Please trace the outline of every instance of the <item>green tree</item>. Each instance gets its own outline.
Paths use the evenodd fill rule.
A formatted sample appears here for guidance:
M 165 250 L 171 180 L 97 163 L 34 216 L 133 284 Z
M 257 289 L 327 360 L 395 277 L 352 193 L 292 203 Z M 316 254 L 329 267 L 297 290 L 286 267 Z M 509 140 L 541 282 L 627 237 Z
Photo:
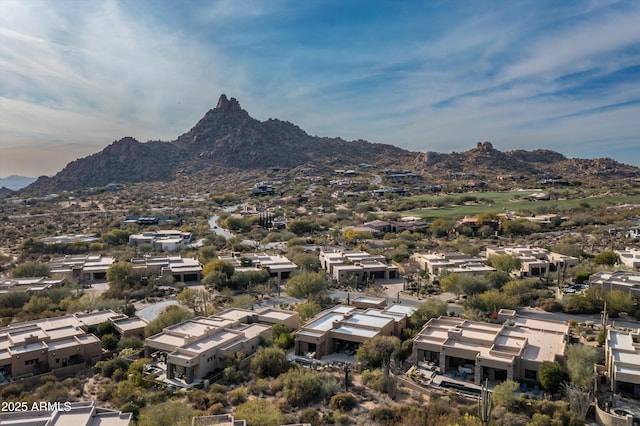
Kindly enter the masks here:
M 446 315 L 448 306 L 446 302 L 436 298 L 430 298 L 418 305 L 415 312 L 409 318 L 409 325 L 416 330 L 422 328 L 422 326 L 432 318 L 437 318 Z
M 596 265 L 613 266 L 620 260 L 618 254 L 612 251 L 605 251 L 595 256 L 593 260 Z
M 513 271 L 517 270 L 521 268 L 522 262 L 518 257 L 506 254 L 502 255 L 490 255 L 488 259 L 491 266 L 495 268 L 499 271 L 502 271 L 509 274 Z
M 559 363 L 546 361 L 539 367 L 538 374 L 539 379 L 542 386 L 546 391 L 553 394 L 557 393 L 564 378 L 565 373 L 563 367 Z
M 113 264 L 108 268 L 107 273 L 107 279 L 109 283 L 114 285 L 119 288 L 123 288 L 125 286 L 130 284 L 133 271 L 133 265 L 129 262 L 121 261 Z
M 215 248 L 211 246 L 204 246 L 199 249 L 199 259 L 200 261 L 203 265 L 217 258 L 217 254 Z
M 102 241 L 109 245 L 115 246 L 128 244 L 130 234 L 132 233 L 128 231 L 120 229 L 115 229 L 101 235 Z
M 492 393 L 492 401 L 495 406 L 499 406 L 504 407 L 509 410 L 515 410 L 518 399 L 515 395 L 515 392 L 519 389 L 519 385 L 516 381 L 508 380 L 500 384 L 495 386 Z
M 185 306 L 193 310 L 197 313 L 205 314 L 205 305 L 209 298 L 209 294 L 206 290 L 200 289 L 188 288 L 184 288 L 176 297 L 176 301 Z
M 437 238 L 441 238 L 446 236 L 452 228 L 454 223 L 451 219 L 438 218 L 432 222 L 429 228 L 431 235 Z
M 284 350 L 276 347 L 260 347 L 256 352 L 251 362 L 251 371 L 259 377 L 276 377 L 287 371 L 290 365 L 287 359 Z
M 177 324 L 194 316 L 190 311 L 175 305 L 171 305 L 165 309 L 165 311 L 159 315 L 156 319 L 150 322 L 145 328 L 145 335 L 148 337 L 161 332 L 166 327 Z
M 572 383 L 584 389 L 592 389 L 594 377 L 594 365 L 598 358 L 596 348 L 588 346 L 575 344 L 567 346 L 567 371 Z
M 318 373 L 310 369 L 295 367 L 288 370 L 282 379 L 283 391 L 283 395 L 293 407 L 298 407 L 309 404 L 321 396 L 322 382 Z
M 288 280 L 286 284 L 286 291 L 289 296 L 297 298 L 306 298 L 309 302 L 313 297 L 322 295 L 327 291 L 328 283 L 326 276 L 323 272 L 319 272 L 299 271 Z
M 106 334 L 101 337 L 102 343 L 102 347 L 107 350 L 110 351 L 114 350 L 118 347 L 119 340 L 115 335 L 111 334 Z
M 621 312 L 625 312 L 631 314 L 635 311 L 636 302 L 634 297 L 627 293 L 623 292 L 619 290 L 614 290 L 604 294 L 604 298 L 606 302 L 606 306 L 608 311 L 615 316 L 616 315 Z
M 287 227 L 289 231 L 299 236 L 302 235 L 308 234 L 318 229 L 318 226 L 314 223 L 308 220 L 304 219 L 300 219 L 296 220 L 293 220 Z
M 28 261 L 17 266 L 12 270 L 11 275 L 13 278 L 32 277 L 45 277 L 49 275 L 50 269 L 49 264 L 33 261 Z
M 318 272 L 320 268 L 320 264 L 318 256 L 309 253 L 301 252 L 295 254 L 292 259 L 292 262 L 298 266 L 301 269 L 313 272 Z
M 318 303 L 314 302 L 300 302 L 295 307 L 295 311 L 299 313 L 300 319 L 303 322 L 313 317 L 319 313 L 323 309 Z
M 281 425 L 281 414 L 276 403 L 274 404 L 267 400 L 263 399 L 253 399 L 238 406 L 235 412 L 234 416 L 236 420 L 245 420 L 248 426 L 277 426 Z
M 394 336 L 378 336 L 364 341 L 358 348 L 355 355 L 356 360 L 373 368 L 377 368 L 389 364 L 393 353 L 400 349 L 400 340 Z
M 234 273 L 235 269 L 232 264 L 221 259 L 215 259 L 203 265 L 202 275 L 206 276 L 215 271 L 224 273 L 229 279 Z

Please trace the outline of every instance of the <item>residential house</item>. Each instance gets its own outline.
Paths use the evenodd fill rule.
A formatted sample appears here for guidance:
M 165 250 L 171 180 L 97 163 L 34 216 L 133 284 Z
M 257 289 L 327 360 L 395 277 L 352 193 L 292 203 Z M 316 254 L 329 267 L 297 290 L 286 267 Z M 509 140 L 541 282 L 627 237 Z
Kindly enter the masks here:
M 431 318 L 415 338 L 413 345 L 413 359 L 417 362 L 428 362 L 437 366 L 445 374 L 467 371 L 475 384 L 479 385 L 486 379 L 493 381 L 513 380 L 534 383 L 539 383 L 538 369 L 545 362 L 559 362 L 563 364 L 569 332 L 568 323 L 543 320 L 517 316 L 515 311 L 502 309 L 497 317 L 504 322 L 500 324 L 477 322 L 455 317 Z
M 145 356 L 166 359 L 166 379 L 182 379 L 186 385 L 200 381 L 213 372 L 222 368 L 226 356 L 241 353 L 248 356 L 254 353 L 263 340 L 271 338 L 272 324 L 279 323 L 297 327 L 298 317 L 296 312 L 280 311 L 272 308 L 259 312 L 231 308 L 207 317 L 196 317 L 178 324 L 164 328 L 162 332 L 145 339 Z
M 640 248 L 634 248 L 628 247 L 624 250 L 615 250 L 615 253 L 619 255 L 620 263 L 627 268 L 633 270 L 640 270 Z
M 446 270 L 453 273 L 471 275 L 480 275 L 496 271 L 496 269 L 488 265 L 488 259 L 484 258 L 471 256 L 461 253 L 422 253 L 416 252 L 411 257 L 420 267 L 422 270 L 426 271 L 432 276 L 438 276 L 442 270 Z
M 82 282 L 87 282 L 106 281 L 107 270 L 117 260 L 113 257 L 109 256 L 90 254 L 88 255 L 69 255 L 62 257 L 54 257 L 48 262 L 50 269 L 50 274 L 54 275 L 58 274 L 74 278 Z
M 0 293 L 4 293 L 16 291 L 21 292 L 40 292 L 61 287 L 64 283 L 65 277 L 58 278 L 42 277 L 25 277 L 23 278 L 13 278 L 0 280 Z
M 637 299 L 640 299 L 640 272 L 620 271 L 610 272 L 606 271 L 602 271 L 592 274 L 589 278 L 589 286 L 602 289 L 604 291 L 609 291 L 617 290 L 630 295 Z
M 255 253 L 233 253 L 230 255 L 219 256 L 220 259 L 233 265 L 236 271 L 267 270 L 271 277 L 281 280 L 285 280 L 289 278 L 291 274 L 298 270 L 298 266 L 285 257 L 280 255 L 269 255 L 265 253 L 253 252 Z
M 159 230 L 155 231 L 150 231 L 137 234 L 133 234 L 129 236 L 129 245 L 138 246 L 142 244 L 151 244 L 155 249 L 163 251 L 175 251 L 191 243 L 192 235 L 190 232 L 185 232 L 178 230 Z
M 321 266 L 331 277 L 338 284 L 343 284 L 353 280 L 357 283 L 367 282 L 371 280 L 382 280 L 397 279 L 399 275 L 397 266 L 387 264 L 386 258 L 382 255 L 372 255 L 363 251 L 331 250 L 321 250 L 319 256 Z
M 613 392 L 623 392 L 627 394 L 632 395 L 636 398 L 640 397 L 640 346 L 639 342 L 640 332 L 640 328 L 631 332 L 608 329 L 605 347 L 605 362 L 607 382 Z
M 30 405 L 26 411 L 22 411 L 0 412 L 0 424 L 4 426 L 105 426 L 128 426 L 131 422 L 133 414 L 110 409 L 100 408 L 95 406 L 95 401 L 68 402 L 41 401 Z
M 574 257 L 551 252 L 545 249 L 525 246 L 515 246 L 513 247 L 487 247 L 486 252 L 486 258 L 495 255 L 509 255 L 519 258 L 521 262 L 521 269 L 512 273 L 520 278 L 539 277 L 545 277 L 550 271 L 565 270 L 569 267 L 576 266 L 580 260 Z
M 159 276 L 171 275 L 174 281 L 179 282 L 195 282 L 201 280 L 202 265 L 196 258 L 184 258 L 178 255 L 154 256 L 144 255 L 146 256 L 136 257 L 131 260 L 134 269 L 145 269 L 150 272 L 154 270 L 159 271 Z
M 378 308 L 359 309 L 355 306 L 339 306 L 335 307 L 320 313 L 304 325 L 296 332 L 294 349 L 297 356 L 308 356 L 318 359 L 327 355 L 344 350 L 352 351 L 363 342 L 378 336 L 400 336 L 406 327 L 408 318 L 415 312 L 415 307 L 400 305 L 392 305 L 382 309 Z M 362 297 L 358 306 L 380 305 L 380 301 L 369 301 Z
M 51 372 L 61 377 L 68 376 L 96 362 L 102 354 L 101 340 L 91 333 L 101 322 L 112 321 L 118 330 L 118 324 L 133 320 L 124 315 L 109 310 L 86 313 L 80 313 L 13 324 L 0 328 L 0 383 L 9 378 L 16 379 L 44 373 Z M 132 335 L 139 335 L 147 323 L 142 321 L 136 328 L 130 325 L 129 329 Z

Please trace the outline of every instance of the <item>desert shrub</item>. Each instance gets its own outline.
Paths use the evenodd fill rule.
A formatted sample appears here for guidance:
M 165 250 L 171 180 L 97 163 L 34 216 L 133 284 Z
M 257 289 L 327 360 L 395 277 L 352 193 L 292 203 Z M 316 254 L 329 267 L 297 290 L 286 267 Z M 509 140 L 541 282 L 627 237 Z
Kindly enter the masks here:
M 136 404 L 133 402 L 126 402 L 126 403 L 122 405 L 118 410 L 124 413 L 132 413 L 133 419 L 137 420 L 139 416 L 141 407 Z
M 285 372 L 286 372 L 289 367 L 289 363 L 283 350 L 276 347 L 260 347 L 255 354 L 251 362 L 251 371 L 261 378 L 268 377 L 276 377 Z
M 321 415 L 319 411 L 315 409 L 310 407 L 301 411 L 299 417 L 299 423 L 307 423 L 313 426 L 319 425 L 321 421 Z
M 284 395 L 292 406 L 297 407 L 311 402 L 320 396 L 321 386 L 321 381 L 319 375 L 311 370 L 299 368 L 293 368 L 287 372 L 282 379 Z
M 228 400 L 231 405 L 238 405 L 245 402 L 247 399 L 247 388 L 245 387 L 238 387 L 238 388 L 231 390 L 228 394 Z
M 382 426 L 393 426 L 399 423 L 401 419 L 401 413 L 399 409 L 395 407 L 394 408 L 390 407 L 379 406 L 369 410 L 369 415 L 371 420 Z
M 255 399 L 246 402 L 237 407 L 234 417 L 239 420 L 246 420 L 248 426 L 277 426 L 281 425 L 281 414 L 276 405 L 264 399 Z
M 349 411 L 357 405 L 357 401 L 353 394 L 348 392 L 341 393 L 334 395 L 331 399 L 330 404 L 331 408 L 336 409 L 343 411 Z

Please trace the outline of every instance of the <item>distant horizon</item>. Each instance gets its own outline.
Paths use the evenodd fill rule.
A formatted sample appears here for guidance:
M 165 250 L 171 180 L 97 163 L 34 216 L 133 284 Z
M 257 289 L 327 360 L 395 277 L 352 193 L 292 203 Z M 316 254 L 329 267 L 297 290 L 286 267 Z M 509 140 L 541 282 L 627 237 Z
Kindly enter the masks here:
M 179 3 L 155 0 L 86 2 L 77 0 L 2 0 L 0 8 L 0 175 L 54 175 L 72 161 L 101 151 L 112 142 L 128 135 L 142 142 L 153 140 L 173 140 L 190 129 L 215 103 L 221 93 L 237 98 L 243 108 L 259 121 L 275 118 L 292 122 L 310 134 L 387 144 L 416 152 L 462 152 L 474 147 L 477 141 L 490 141 L 499 151 L 549 149 L 571 158 L 608 158 L 640 168 L 640 2 L 630 0 L 590 1 L 523 0 L 516 2 L 477 2 L 461 0 L 451 2 L 334 0 L 320 2 L 195 0 Z

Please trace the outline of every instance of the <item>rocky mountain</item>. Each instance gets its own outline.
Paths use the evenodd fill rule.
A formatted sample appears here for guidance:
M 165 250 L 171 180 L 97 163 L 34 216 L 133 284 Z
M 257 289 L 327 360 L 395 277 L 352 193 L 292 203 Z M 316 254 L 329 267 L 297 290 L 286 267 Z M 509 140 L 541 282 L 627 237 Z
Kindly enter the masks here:
M 640 178 L 640 168 L 620 163 L 609 158 L 593 159 L 585 159 L 567 158 L 561 154 L 550 150 L 538 149 L 532 151 L 518 150 L 503 152 L 495 149 L 490 142 L 477 142 L 477 147 L 461 153 L 452 153 L 446 154 L 433 152 L 419 153 L 414 166 L 427 175 L 436 176 L 444 174 L 461 173 L 471 174 L 483 178 L 495 178 L 499 176 L 517 176 L 542 179 L 549 178 L 573 180 L 610 179 L 617 179 Z
M 494 149 L 489 142 L 479 143 L 476 148 L 460 153 L 411 152 L 391 145 L 370 143 L 362 140 L 346 141 L 342 139 L 311 136 L 292 123 L 275 119 L 260 121 L 253 118 L 240 105 L 236 99 L 221 95 L 215 108 L 208 111 L 194 127 L 172 142 L 152 141 L 143 143 L 128 137 L 115 141 L 100 152 L 72 162 L 52 178 L 42 177 L 27 188 L 28 192 L 46 192 L 103 186 L 112 182 L 124 183 L 143 182 L 169 182 L 187 177 L 205 180 L 223 174 L 233 174 L 276 167 L 292 169 L 303 168 L 308 173 L 322 173 L 338 168 L 350 168 L 362 162 L 378 166 L 411 169 L 436 179 L 451 173 L 466 172 L 490 176 L 516 174 L 535 177 L 559 175 L 569 179 L 583 176 L 640 177 L 640 169 L 618 163 L 609 159 L 590 160 L 568 159 L 555 152 L 543 150 L 502 152 Z
M 185 175 L 205 177 L 222 173 L 278 167 L 293 168 L 304 165 L 311 170 L 324 171 L 359 163 L 377 164 L 390 166 L 414 160 L 415 154 L 391 145 L 375 144 L 364 141 L 346 141 L 342 139 L 311 136 L 292 123 L 274 119 L 262 122 L 251 117 L 234 98 L 229 99 L 223 94 L 214 109 L 209 110 L 195 126 L 172 142 L 151 141 L 142 143 L 129 136 L 114 142 L 99 153 L 71 162 L 60 172 L 51 178 L 41 177 L 27 189 L 33 192 L 57 191 L 102 186 L 112 182 L 138 182 L 171 181 Z

